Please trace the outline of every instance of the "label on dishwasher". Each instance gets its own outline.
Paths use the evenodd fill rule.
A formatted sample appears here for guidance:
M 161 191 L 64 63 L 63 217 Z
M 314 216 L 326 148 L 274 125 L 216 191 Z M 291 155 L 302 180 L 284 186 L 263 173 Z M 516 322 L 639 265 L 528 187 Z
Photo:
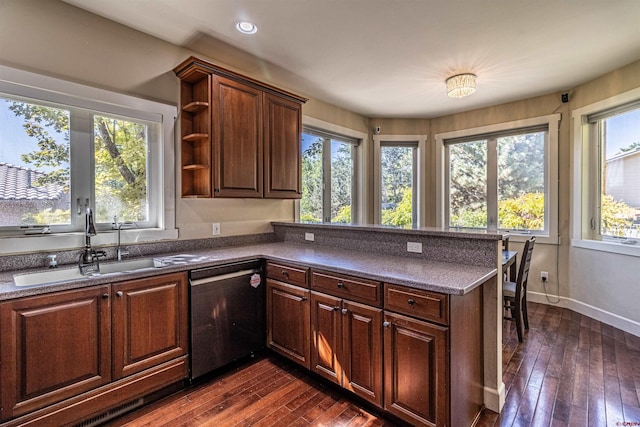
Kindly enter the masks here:
M 255 288 L 257 288 L 261 283 L 261 278 L 260 274 L 256 274 L 258 273 L 254 274 L 250 277 L 250 285 Z

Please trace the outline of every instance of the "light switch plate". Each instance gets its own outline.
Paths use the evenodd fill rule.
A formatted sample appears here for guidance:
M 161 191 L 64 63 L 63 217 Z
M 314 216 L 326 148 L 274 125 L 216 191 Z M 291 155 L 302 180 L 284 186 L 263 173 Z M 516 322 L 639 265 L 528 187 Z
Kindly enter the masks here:
M 407 242 L 407 251 L 409 252 L 418 253 L 422 253 L 422 243 L 418 242 Z

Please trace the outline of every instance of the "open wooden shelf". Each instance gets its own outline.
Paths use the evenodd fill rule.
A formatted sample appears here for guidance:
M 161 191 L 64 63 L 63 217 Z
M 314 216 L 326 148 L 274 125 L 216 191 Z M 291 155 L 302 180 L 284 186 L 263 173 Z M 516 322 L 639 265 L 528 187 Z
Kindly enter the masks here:
M 187 135 L 183 136 L 183 141 L 196 141 L 208 139 L 209 135 L 205 133 L 192 133 Z
M 209 167 L 209 165 L 205 164 L 187 164 L 189 165 L 184 165 L 182 168 L 185 170 L 193 170 L 208 169 Z
M 187 104 L 182 107 L 182 110 L 185 112 L 192 113 L 196 113 L 204 110 L 208 108 L 209 107 L 209 103 L 205 101 L 195 101 Z

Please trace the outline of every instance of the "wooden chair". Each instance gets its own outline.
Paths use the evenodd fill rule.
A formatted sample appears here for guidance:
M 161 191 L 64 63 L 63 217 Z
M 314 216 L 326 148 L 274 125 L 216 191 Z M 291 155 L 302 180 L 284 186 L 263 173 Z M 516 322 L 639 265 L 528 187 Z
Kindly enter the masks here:
M 503 308 L 509 311 L 509 316 L 504 316 L 504 320 L 510 320 L 515 321 L 517 332 L 519 342 L 523 342 L 523 322 L 524 324 L 524 329 L 529 329 L 526 299 L 527 284 L 532 254 L 535 242 L 535 237 L 533 237 L 525 242 L 517 277 L 515 282 L 507 281 L 503 281 Z

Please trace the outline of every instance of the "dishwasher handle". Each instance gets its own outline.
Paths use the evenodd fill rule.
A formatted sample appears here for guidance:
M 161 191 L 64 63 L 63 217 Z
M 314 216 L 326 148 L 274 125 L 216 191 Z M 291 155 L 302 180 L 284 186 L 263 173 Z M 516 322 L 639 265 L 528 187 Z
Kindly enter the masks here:
M 192 287 L 198 286 L 206 284 L 214 283 L 247 275 L 258 273 L 262 271 L 259 269 L 247 269 L 249 270 L 244 270 L 221 275 L 213 276 L 205 278 L 193 280 L 190 281 Z

